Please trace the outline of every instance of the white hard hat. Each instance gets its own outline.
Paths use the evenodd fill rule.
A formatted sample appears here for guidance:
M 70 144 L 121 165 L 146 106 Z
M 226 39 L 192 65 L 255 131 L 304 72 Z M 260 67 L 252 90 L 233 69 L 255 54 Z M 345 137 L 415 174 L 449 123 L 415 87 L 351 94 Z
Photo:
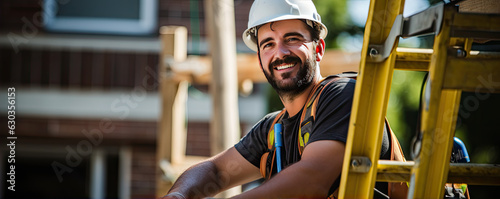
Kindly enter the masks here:
M 320 38 L 325 38 L 327 34 L 327 27 L 321 22 L 321 18 L 316 9 L 315 6 L 311 0 L 255 0 L 251 7 L 249 15 L 248 28 L 244 32 L 242 37 L 245 44 L 252 50 L 257 51 L 256 36 L 257 32 L 256 28 L 261 25 L 271 22 L 292 19 L 304 19 L 308 25 L 320 31 Z

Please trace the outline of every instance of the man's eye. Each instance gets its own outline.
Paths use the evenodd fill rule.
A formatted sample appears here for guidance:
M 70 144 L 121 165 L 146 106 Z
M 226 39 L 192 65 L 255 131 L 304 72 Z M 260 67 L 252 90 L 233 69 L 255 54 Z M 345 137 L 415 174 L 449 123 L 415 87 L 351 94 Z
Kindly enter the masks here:
M 267 43 L 263 45 L 262 48 L 265 48 L 273 46 L 272 45 L 272 43 Z
M 299 39 L 297 38 L 288 38 L 287 40 L 290 42 L 299 41 Z

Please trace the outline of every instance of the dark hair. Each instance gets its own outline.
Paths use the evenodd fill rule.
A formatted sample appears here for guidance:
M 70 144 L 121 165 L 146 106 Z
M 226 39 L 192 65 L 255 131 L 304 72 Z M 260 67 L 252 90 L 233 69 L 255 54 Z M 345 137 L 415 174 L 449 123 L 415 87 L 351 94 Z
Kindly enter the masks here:
M 320 37 L 320 30 L 322 27 L 315 22 L 313 22 L 311 21 L 314 27 L 311 27 L 304 18 L 300 21 L 304 22 L 310 34 L 312 41 L 319 41 Z

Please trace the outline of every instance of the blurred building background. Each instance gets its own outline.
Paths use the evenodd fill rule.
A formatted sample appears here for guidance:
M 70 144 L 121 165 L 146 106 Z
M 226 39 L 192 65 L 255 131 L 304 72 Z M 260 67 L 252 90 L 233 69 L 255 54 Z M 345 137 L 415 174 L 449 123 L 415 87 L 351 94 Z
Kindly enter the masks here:
M 160 45 L 158 34 L 159 27 L 167 25 L 186 25 L 189 34 L 188 53 L 194 55 L 207 55 L 206 30 L 204 24 L 204 1 L 159 0 L 155 6 L 157 22 L 152 32 L 139 35 L 77 31 L 47 31 L 41 20 L 45 13 L 41 0 L 29 0 L 11 1 L 0 1 L 0 86 L 4 91 L 8 87 L 15 87 L 16 91 L 16 177 L 16 192 L 7 190 L 6 175 L 0 175 L 0 198 L 93 198 L 100 195 L 106 198 L 151 198 L 155 196 L 156 143 L 157 123 L 161 111 L 158 90 L 158 72 Z M 210 156 L 208 133 L 212 107 L 207 85 L 192 85 L 189 90 L 189 98 L 187 104 L 187 119 L 188 126 L 186 155 Z M 264 115 L 266 110 L 265 97 L 259 85 L 255 85 L 253 94 L 239 99 L 242 133 L 247 130 Z M 236 15 L 236 34 L 241 35 L 246 26 L 249 11 L 252 1 L 239 1 L 235 3 Z M 8 170 L 7 158 L 9 151 L 3 147 L 0 167 L 3 173 Z M 112 13 L 122 4 L 143 2 L 137 1 L 119 1 L 106 11 Z M 1 122 L 6 123 L 6 102 L 2 100 Z M 237 48 L 241 52 L 250 52 L 239 39 Z M 61 4 L 71 5 L 72 1 L 55 1 Z M 99 7 L 102 1 L 96 1 L 93 6 Z
M 0 87 L 3 93 L 10 87 L 16 87 L 16 193 L 7 189 L 6 175 L 0 175 L 0 198 L 153 198 L 155 194 L 156 146 L 157 122 L 161 111 L 158 87 L 158 70 L 160 49 L 159 27 L 169 25 L 182 25 L 188 29 L 188 55 L 208 55 L 209 45 L 205 23 L 204 0 L 157 0 L 154 9 L 154 27 L 150 30 L 145 27 L 145 33 L 132 33 L 121 30 L 110 32 L 79 30 L 76 24 L 67 25 L 77 30 L 46 30 L 42 19 L 47 13 L 43 7 L 45 0 L 6 0 L 0 2 Z M 483 95 L 479 97 L 474 93 L 463 93 L 456 135 L 464 141 L 469 150 L 472 162 L 481 163 L 500 163 L 499 127 L 496 123 L 500 109 L 499 94 Z M 360 52 L 369 0 L 314 0 L 325 24 L 330 28 L 326 47 L 352 52 Z M 409 149 L 416 127 L 418 100 L 423 74 L 418 72 L 395 71 L 388 110 L 388 118 L 403 147 L 407 158 L 411 159 Z M 190 85 L 187 104 L 187 134 L 186 155 L 210 156 L 209 128 L 212 106 L 207 85 Z M 239 110 L 242 135 L 268 111 L 279 110 L 283 107 L 273 90 L 265 83 L 256 83 L 250 96 L 239 96 Z M 252 0 L 234 0 L 235 12 L 237 48 L 238 53 L 253 53 L 243 43 L 240 38 L 247 25 L 248 15 Z M 111 6 L 101 14 L 119 15 L 121 8 L 139 5 L 148 0 L 96 1 L 87 0 L 89 7 L 104 7 L 105 2 L 111 2 Z M 437 1 L 419 0 L 406 0 L 405 17 L 428 7 Z M 432 36 L 400 41 L 400 46 L 427 48 L 432 47 Z M 499 187 L 471 187 L 471 196 L 485 197 Z M 9 150 L 2 144 L 0 171 L 7 174 Z M 0 100 L 0 123 L 7 124 L 7 100 Z M 475 48 L 500 50 L 498 42 L 489 42 Z M 52 0 L 62 5 L 68 5 L 78 0 Z M 1 130 L 3 137 L 7 137 L 7 131 Z

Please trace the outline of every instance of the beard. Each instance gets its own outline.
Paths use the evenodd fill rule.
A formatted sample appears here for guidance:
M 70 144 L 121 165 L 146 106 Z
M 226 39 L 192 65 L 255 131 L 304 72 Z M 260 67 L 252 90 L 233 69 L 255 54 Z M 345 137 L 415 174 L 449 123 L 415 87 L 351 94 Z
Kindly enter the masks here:
M 314 78 L 316 71 L 316 62 L 313 58 L 316 56 L 312 56 L 312 58 L 308 58 L 304 64 L 298 57 L 292 56 L 285 56 L 284 59 L 278 59 L 268 65 L 270 73 L 264 72 L 267 80 L 280 96 L 287 97 L 293 99 L 297 95 L 301 93 L 308 88 L 311 84 Z M 275 66 L 285 63 L 299 63 L 299 69 L 296 76 L 292 76 L 292 72 L 289 72 L 281 74 L 282 80 L 277 80 L 273 72 L 275 67 Z M 286 83 L 285 80 L 293 80 L 289 83 Z

